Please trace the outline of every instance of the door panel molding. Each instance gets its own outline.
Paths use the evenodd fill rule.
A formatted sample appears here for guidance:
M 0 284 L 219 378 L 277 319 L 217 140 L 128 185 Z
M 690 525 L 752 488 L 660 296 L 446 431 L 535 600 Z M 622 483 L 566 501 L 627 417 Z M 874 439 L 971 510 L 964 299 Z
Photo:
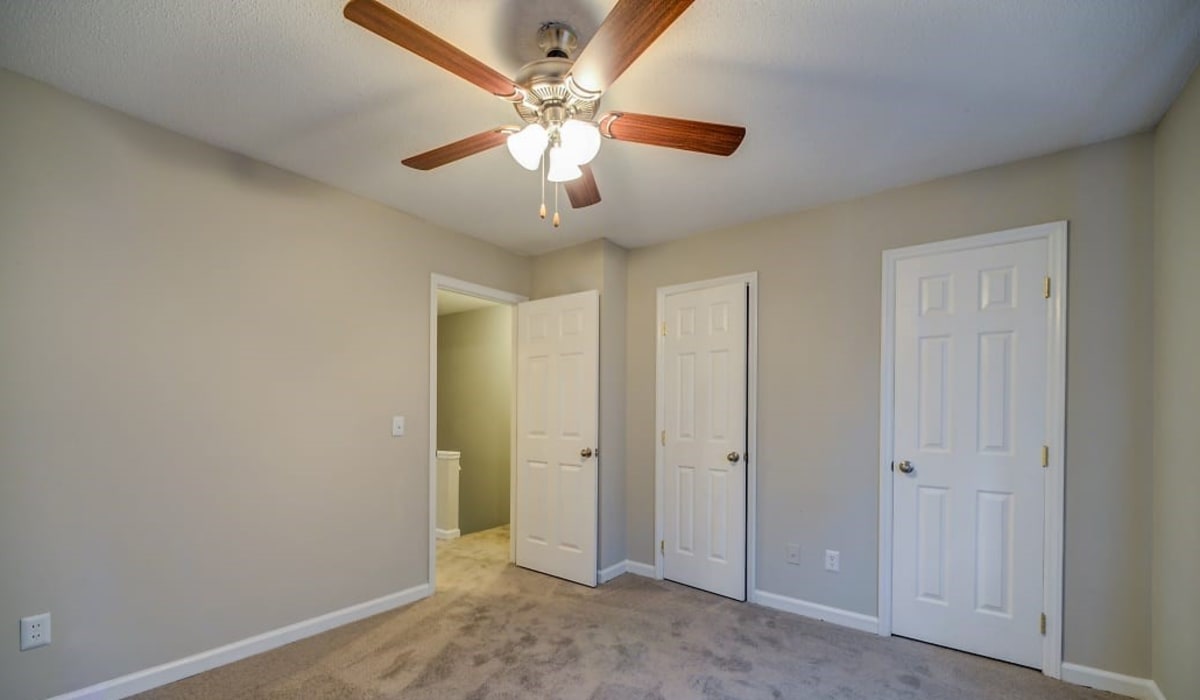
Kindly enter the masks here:
M 880 433 L 879 491 L 879 566 L 878 603 L 879 635 L 888 636 L 892 634 L 893 502 L 894 375 L 896 316 L 896 264 L 906 259 L 1040 239 L 1047 241 L 1047 267 L 1051 280 L 1047 318 L 1046 397 L 1046 444 L 1049 450 L 1045 488 L 1045 519 L 1043 557 L 1043 608 L 1047 617 L 1042 653 L 1042 671 L 1047 677 L 1062 678 L 1063 550 L 1066 365 L 1067 257 L 1068 221 L 1058 221 L 1002 231 L 884 251 L 882 265 Z M 989 277 L 988 299 L 1000 304 L 1005 303 L 1006 284 L 1000 270 L 993 278 Z M 922 298 L 923 308 L 936 309 L 941 296 L 931 286 L 929 299 Z
M 665 362 L 663 336 L 659 330 L 666 319 L 666 298 L 670 295 L 738 283 L 746 285 L 748 302 L 747 319 L 746 445 L 745 467 L 746 471 L 746 597 L 748 602 L 757 602 L 756 570 L 757 550 L 757 390 L 758 364 L 758 272 L 745 273 L 657 288 L 656 296 L 657 308 L 655 329 L 656 353 L 655 492 L 654 577 L 662 580 L 664 573 L 664 559 L 659 544 L 664 538 L 664 489 L 674 487 L 667 482 L 664 464 L 664 449 L 659 437 L 666 428 L 665 405 Z

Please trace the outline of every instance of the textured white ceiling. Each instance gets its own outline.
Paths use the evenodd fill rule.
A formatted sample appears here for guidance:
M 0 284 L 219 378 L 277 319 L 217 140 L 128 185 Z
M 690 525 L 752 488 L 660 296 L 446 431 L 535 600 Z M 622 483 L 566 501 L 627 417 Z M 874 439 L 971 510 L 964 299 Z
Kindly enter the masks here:
M 425 173 L 404 168 L 401 159 L 495 125 L 517 123 L 510 106 L 343 19 L 341 0 L 8 0 L 0 5 L 0 64 L 90 100 L 393 206 L 422 218 L 520 252 L 541 252 L 601 236 L 634 247 L 1143 130 L 1156 124 L 1200 58 L 1200 1 L 1180 0 L 698 0 L 604 96 L 601 107 L 746 125 L 749 132 L 739 152 L 727 159 L 607 140 L 594 165 L 604 202 L 585 210 L 564 209 L 564 226 L 557 231 L 537 219 L 539 176 L 520 169 L 501 148 Z M 614 0 L 387 0 L 391 6 L 509 76 L 538 54 L 533 32 L 543 20 L 564 20 L 576 25 L 586 42 Z

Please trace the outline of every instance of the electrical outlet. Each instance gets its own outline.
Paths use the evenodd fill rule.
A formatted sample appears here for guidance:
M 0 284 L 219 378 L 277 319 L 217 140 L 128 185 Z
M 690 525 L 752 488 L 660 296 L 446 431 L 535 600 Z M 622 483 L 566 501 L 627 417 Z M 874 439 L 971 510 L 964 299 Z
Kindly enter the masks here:
M 401 415 L 393 416 L 392 421 L 392 436 L 397 437 L 401 437 L 405 435 L 405 417 Z
M 51 641 L 51 617 L 49 612 L 37 615 L 22 618 L 20 622 L 20 650 L 23 651 L 49 645 Z
M 832 572 L 840 572 L 840 552 L 836 550 L 825 550 L 825 570 Z
M 786 560 L 787 564 L 800 565 L 800 548 L 798 544 L 786 544 Z

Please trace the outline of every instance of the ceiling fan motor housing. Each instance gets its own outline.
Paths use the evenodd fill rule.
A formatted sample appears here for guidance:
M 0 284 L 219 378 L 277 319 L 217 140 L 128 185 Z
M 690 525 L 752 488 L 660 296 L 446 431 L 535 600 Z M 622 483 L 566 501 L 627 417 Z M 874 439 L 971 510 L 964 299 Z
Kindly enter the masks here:
M 577 46 L 576 32 L 569 25 L 559 22 L 547 22 L 540 27 L 538 33 L 538 44 L 546 54 L 545 58 L 535 60 L 523 66 L 513 80 L 527 90 L 527 99 L 513 104 L 516 110 L 525 123 L 540 123 L 544 126 L 561 123 L 569 118 L 592 121 L 599 110 L 599 97 L 588 99 L 580 96 L 569 89 L 566 79 L 574 63 L 570 56 Z

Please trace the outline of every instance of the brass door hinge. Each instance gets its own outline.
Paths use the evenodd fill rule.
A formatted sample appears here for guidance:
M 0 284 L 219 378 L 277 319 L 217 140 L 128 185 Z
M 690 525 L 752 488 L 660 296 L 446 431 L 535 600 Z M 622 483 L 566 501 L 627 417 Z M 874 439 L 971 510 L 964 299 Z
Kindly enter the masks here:
M 1047 619 L 1045 613 L 1042 613 L 1040 617 L 1040 631 L 1041 635 L 1045 635 L 1047 626 Z
M 1044 298 L 1050 299 L 1051 293 L 1051 279 L 1048 275 L 1044 279 L 1044 283 L 1043 288 Z
M 660 540 L 660 553 L 664 555 L 665 555 L 665 540 Z
M 1042 449 L 1042 466 L 1047 469 L 1049 462 L 1049 447 L 1043 444 Z
M 666 431 L 662 429 L 660 437 L 660 441 L 662 446 L 666 446 Z
M 661 335 L 665 337 L 666 335 L 667 337 L 667 324 L 665 321 L 661 323 Z

